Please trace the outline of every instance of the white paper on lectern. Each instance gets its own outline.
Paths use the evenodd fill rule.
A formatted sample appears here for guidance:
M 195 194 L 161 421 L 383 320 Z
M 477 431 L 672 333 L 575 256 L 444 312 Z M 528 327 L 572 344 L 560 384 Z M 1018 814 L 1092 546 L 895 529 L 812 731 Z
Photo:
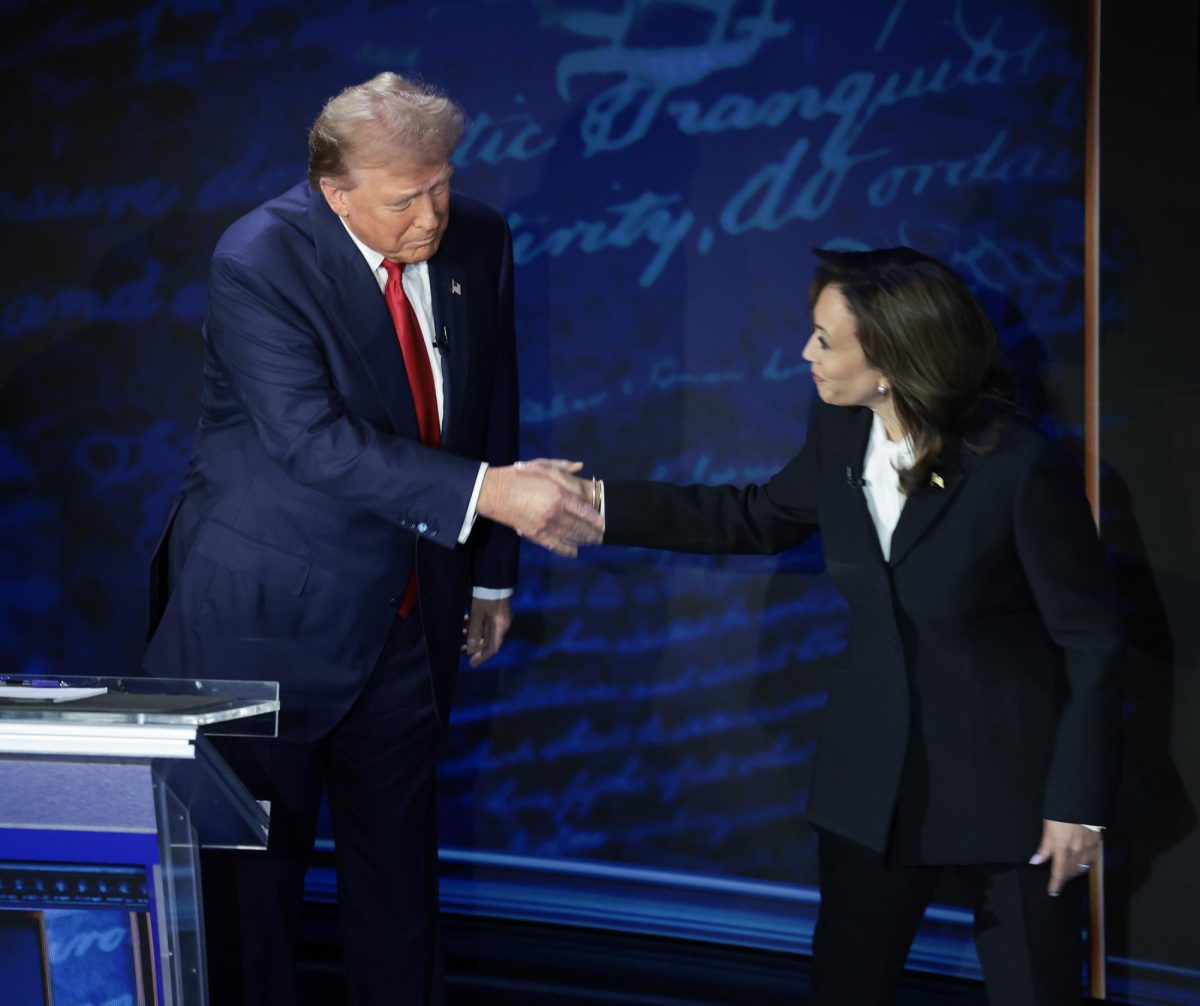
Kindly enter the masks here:
M 66 687 L 15 685 L 0 685 L 0 698 L 37 703 L 58 703 L 82 699 L 104 694 L 109 690 L 105 687 Z

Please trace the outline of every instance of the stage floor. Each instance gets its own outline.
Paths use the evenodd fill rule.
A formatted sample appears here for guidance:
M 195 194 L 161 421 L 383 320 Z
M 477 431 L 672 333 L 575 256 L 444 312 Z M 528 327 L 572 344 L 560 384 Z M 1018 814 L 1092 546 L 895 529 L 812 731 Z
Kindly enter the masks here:
M 806 1000 L 809 985 L 806 958 L 673 940 L 456 916 L 443 917 L 443 938 L 449 986 L 449 1006 L 786 1006 L 798 1006 Z M 313 906 L 306 926 L 304 998 L 300 1006 L 337 1006 L 341 1001 L 341 971 L 338 959 L 336 924 L 328 907 Z M 896 1006 L 985 1006 L 987 999 L 980 985 L 913 974 L 908 976 Z

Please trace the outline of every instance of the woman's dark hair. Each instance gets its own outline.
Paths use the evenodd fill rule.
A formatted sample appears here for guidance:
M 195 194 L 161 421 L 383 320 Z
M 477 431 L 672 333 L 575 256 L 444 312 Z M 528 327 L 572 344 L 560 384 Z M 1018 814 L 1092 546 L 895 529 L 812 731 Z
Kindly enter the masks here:
M 900 472 L 901 490 L 907 494 L 928 483 L 950 435 L 962 434 L 986 401 L 1007 402 L 1007 378 L 998 365 L 998 340 L 994 326 L 956 273 L 940 261 L 905 246 L 861 252 L 814 251 L 821 261 L 810 287 L 810 307 L 827 285 L 838 288 L 856 322 L 857 336 L 868 362 L 887 378 L 896 414 L 913 444 L 914 465 Z M 998 429 L 994 426 L 966 445 L 978 454 L 993 449 Z

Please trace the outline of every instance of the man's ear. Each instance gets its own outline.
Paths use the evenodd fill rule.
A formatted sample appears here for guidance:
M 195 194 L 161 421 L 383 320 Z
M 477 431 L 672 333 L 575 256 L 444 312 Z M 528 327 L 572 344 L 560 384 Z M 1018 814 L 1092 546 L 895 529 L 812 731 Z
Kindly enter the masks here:
M 344 217 L 348 214 L 349 210 L 345 200 L 345 190 L 338 186 L 330 179 L 322 176 L 319 180 L 320 189 L 330 208 L 335 214 Z

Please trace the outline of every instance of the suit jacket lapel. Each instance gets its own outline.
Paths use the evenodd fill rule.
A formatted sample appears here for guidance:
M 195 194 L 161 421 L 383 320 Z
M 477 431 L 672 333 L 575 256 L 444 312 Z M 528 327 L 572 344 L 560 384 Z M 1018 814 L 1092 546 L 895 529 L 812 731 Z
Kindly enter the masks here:
M 415 407 L 394 325 L 375 278 L 337 216 L 328 207 L 319 193 L 309 194 L 309 214 L 318 265 L 331 279 L 332 312 L 343 324 L 345 338 L 360 356 L 364 370 L 374 385 L 394 430 L 398 433 L 416 437 L 418 428 Z
M 468 293 L 464 270 L 439 252 L 429 261 L 429 277 L 432 297 L 435 331 L 444 343 L 442 362 L 443 404 L 442 443 L 444 447 L 455 438 L 464 400 L 470 362 L 468 339 Z
M 869 409 L 834 409 L 832 414 L 844 420 L 837 433 L 839 441 L 831 453 L 832 457 L 844 459 L 844 463 L 835 475 L 835 482 L 845 484 L 845 508 L 834 518 L 849 521 L 851 533 L 844 540 L 863 542 L 867 558 L 882 564 L 884 560 L 862 486 L 862 463 L 872 426 L 873 414 Z M 843 491 L 839 486 L 836 491 L 840 495 Z M 823 513 L 822 524 L 828 519 Z
M 935 468 L 928 483 L 920 488 L 907 498 L 892 537 L 890 561 L 891 566 L 899 564 L 936 521 L 960 489 L 967 475 L 962 463 L 961 442 L 953 438 L 943 450 L 944 461 Z

